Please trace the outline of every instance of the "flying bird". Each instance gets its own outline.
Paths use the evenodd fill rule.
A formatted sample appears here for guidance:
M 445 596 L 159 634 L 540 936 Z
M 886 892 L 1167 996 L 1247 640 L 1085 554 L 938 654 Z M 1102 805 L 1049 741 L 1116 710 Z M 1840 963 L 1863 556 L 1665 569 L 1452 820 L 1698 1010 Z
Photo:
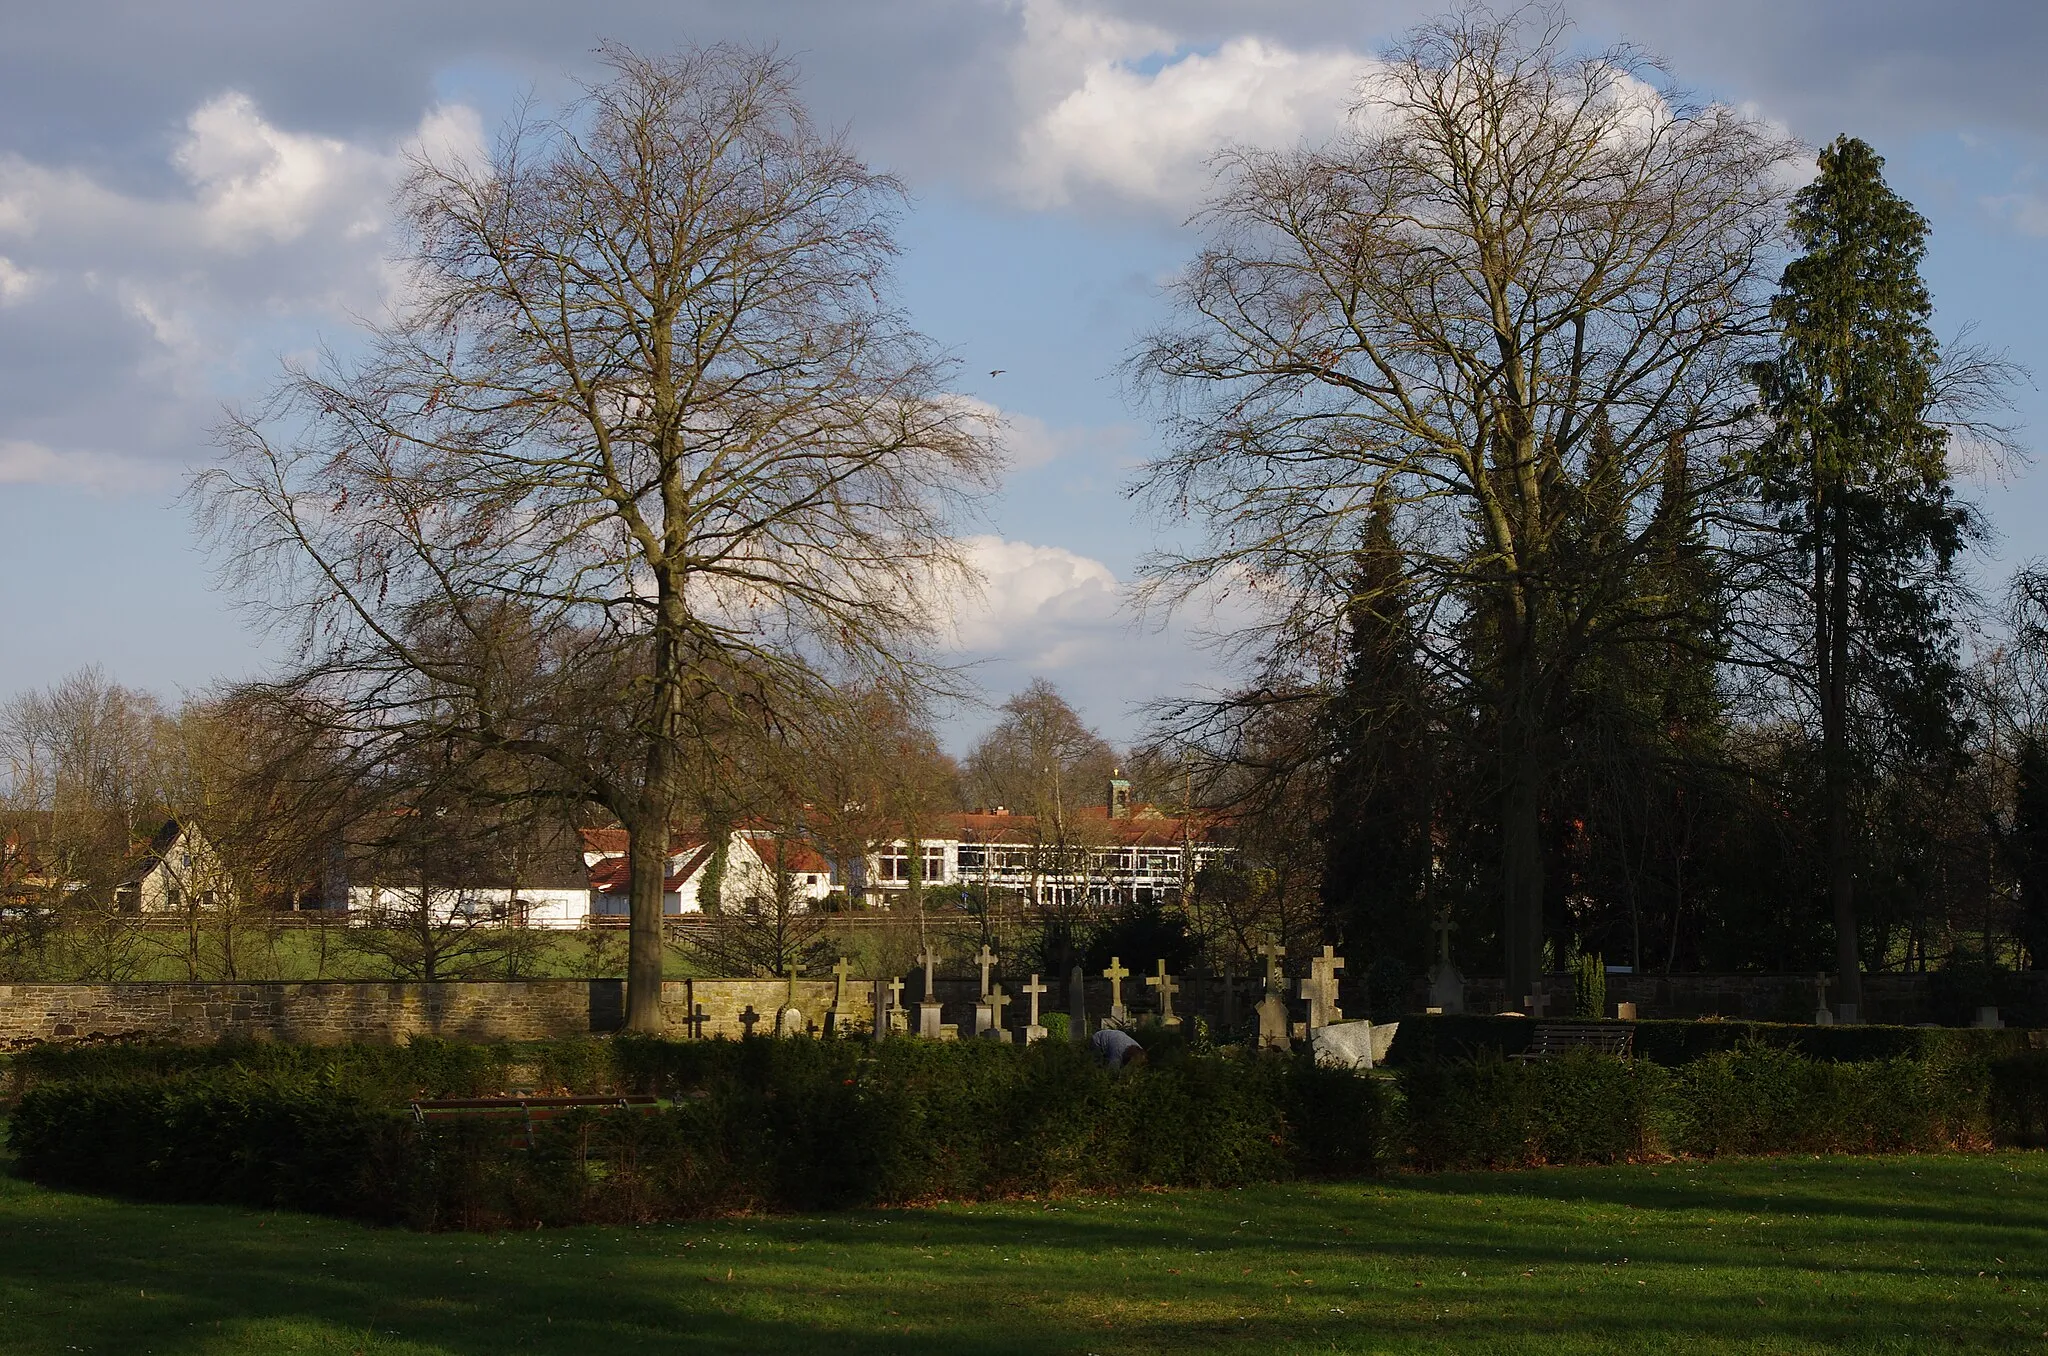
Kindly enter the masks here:
M 990 377 L 995 377 L 1005 374 L 1006 369 L 994 369 L 989 372 Z

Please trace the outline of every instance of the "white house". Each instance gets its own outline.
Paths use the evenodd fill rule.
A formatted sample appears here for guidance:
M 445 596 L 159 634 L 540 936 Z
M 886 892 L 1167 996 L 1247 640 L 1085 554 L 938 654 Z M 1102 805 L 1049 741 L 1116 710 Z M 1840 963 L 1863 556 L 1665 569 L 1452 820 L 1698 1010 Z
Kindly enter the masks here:
M 823 899 L 833 889 L 832 866 L 808 844 L 754 830 L 736 828 L 729 837 L 721 900 L 728 905 L 773 891 L 777 868 L 788 874 L 796 898 L 807 908 Z M 623 829 L 585 829 L 581 834 L 593 918 L 623 918 L 629 914 L 628 833 Z M 663 886 L 664 916 L 702 914 L 704 906 L 699 894 L 713 855 L 711 843 L 701 834 L 677 833 L 671 839 Z
M 172 818 L 159 829 L 137 861 L 116 885 L 114 895 L 118 909 L 148 914 L 182 913 L 194 909 L 215 909 L 233 901 L 232 885 L 225 866 L 217 851 L 197 827 Z

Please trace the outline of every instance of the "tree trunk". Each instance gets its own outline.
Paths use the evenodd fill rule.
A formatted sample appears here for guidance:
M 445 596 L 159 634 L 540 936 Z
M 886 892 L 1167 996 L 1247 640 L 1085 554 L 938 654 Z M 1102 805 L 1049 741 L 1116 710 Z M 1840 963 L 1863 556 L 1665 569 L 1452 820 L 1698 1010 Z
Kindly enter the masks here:
M 1845 513 L 1836 501 L 1821 549 L 1829 553 L 1823 572 L 1826 585 L 1818 649 L 1822 665 L 1820 690 L 1823 737 L 1825 848 L 1836 935 L 1837 981 L 1837 1004 L 1853 1004 L 1862 1018 L 1858 929 L 1854 892 L 1853 846 L 1850 819 L 1850 769 L 1847 733 L 1847 682 L 1850 585 Z
M 1501 835 L 1506 997 L 1511 1007 L 1520 1009 L 1524 995 L 1533 994 L 1541 973 L 1543 874 L 1540 840 L 1540 766 L 1531 743 L 1533 737 L 1519 716 L 1510 715 L 1503 734 L 1503 779 L 1499 819 Z
M 657 1035 L 662 1029 L 660 1000 L 663 971 L 663 897 L 669 844 L 667 815 L 643 815 L 629 825 L 629 947 L 625 1023 L 626 1030 Z

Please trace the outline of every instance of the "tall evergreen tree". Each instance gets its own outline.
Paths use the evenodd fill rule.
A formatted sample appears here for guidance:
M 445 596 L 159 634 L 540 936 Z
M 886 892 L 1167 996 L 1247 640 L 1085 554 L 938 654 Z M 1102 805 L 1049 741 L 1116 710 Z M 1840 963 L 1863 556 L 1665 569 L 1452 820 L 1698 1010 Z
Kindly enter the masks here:
M 1390 507 L 1383 500 L 1369 515 L 1357 554 L 1350 600 L 1344 614 L 1346 650 L 1342 683 L 1323 713 L 1331 755 L 1322 892 L 1327 922 L 1347 944 L 1394 956 L 1419 969 L 1429 956 L 1429 897 L 1433 788 L 1425 681 Z
M 1939 394 L 1940 350 L 1929 326 L 1932 305 L 1920 272 L 1928 223 L 1882 179 L 1883 159 L 1861 140 L 1842 136 L 1820 153 L 1818 178 L 1796 195 L 1789 225 L 1804 252 L 1786 268 L 1772 312 L 1780 330 L 1779 352 L 1755 371 L 1771 430 L 1752 460 L 1760 495 L 1791 558 L 1787 573 L 1802 648 L 1789 672 L 1820 729 L 1823 836 L 1835 928 L 1840 1002 L 1861 1004 L 1856 883 L 1858 788 L 1887 753 L 1930 754 L 1958 743 L 1951 711 L 1959 674 L 1952 610 L 1957 588 L 1953 564 L 1969 535 L 1970 515 L 1953 497 L 1944 429 L 1933 417 Z

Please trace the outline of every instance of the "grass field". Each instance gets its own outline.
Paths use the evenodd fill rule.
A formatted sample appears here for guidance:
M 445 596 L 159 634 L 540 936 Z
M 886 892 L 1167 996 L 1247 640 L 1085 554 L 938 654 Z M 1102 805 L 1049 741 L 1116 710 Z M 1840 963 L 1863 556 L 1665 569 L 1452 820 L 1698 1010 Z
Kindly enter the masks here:
M 1917 1352 L 2041 1350 L 2048 1337 L 2048 1155 L 1877 1159 L 1778 1160 L 1395 1179 L 1387 1182 L 1143 1194 L 1119 1200 L 1066 1200 L 487 1236 L 402 1234 L 318 1218 L 209 1207 L 147 1206 L 48 1192 L 0 1175 L 0 1353 L 685 1353 L 962 1352 Z

